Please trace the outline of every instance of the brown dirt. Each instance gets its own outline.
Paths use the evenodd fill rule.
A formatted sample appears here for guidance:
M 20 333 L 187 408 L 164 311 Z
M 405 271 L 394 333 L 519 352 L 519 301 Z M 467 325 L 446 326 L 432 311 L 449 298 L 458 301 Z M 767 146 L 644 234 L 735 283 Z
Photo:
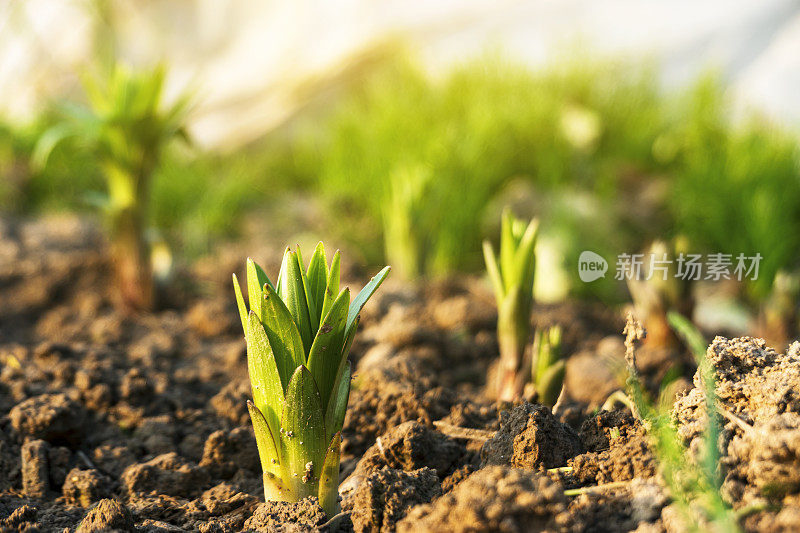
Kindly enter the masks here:
M 566 507 L 566 499 L 559 484 L 542 475 L 501 466 L 485 467 L 468 477 L 452 491 L 430 504 L 415 507 L 398 525 L 397 532 L 433 532 L 442 531 L 465 532 L 503 532 L 513 533 L 531 531 L 556 531 L 560 529 L 559 521 Z
M 746 337 L 730 339 L 717 337 L 708 348 L 707 359 L 712 366 L 716 382 L 716 393 L 721 409 L 728 413 L 727 417 L 718 416 L 723 429 L 719 441 L 723 480 L 723 495 L 733 507 L 738 509 L 767 502 L 784 510 L 796 505 L 800 494 L 800 370 L 800 343 L 793 343 L 784 354 L 767 347 L 763 340 Z M 699 370 L 694 377 L 694 388 L 675 403 L 673 414 L 678 424 L 680 434 L 696 454 L 703 446 L 702 432 L 708 423 L 704 390 Z M 770 523 L 768 530 L 784 530 L 775 526 L 793 515 L 787 512 L 762 511 L 748 518 L 747 524 Z M 789 530 L 799 526 L 795 522 Z
M 559 324 L 564 328 L 564 351 L 568 356 L 567 401 L 557 413 L 533 404 L 499 405 L 486 396 L 487 376 L 497 356 L 494 302 L 485 280 L 468 278 L 412 286 L 390 280 L 366 307 L 352 353 L 356 373 L 343 432 L 341 485 L 343 517 L 326 517 L 312 499 L 295 504 L 262 501 L 261 472 L 245 403 L 249 395 L 244 345 L 229 284 L 231 271 L 239 272 L 242 258 L 250 254 L 277 269 L 278 249 L 223 246 L 215 256 L 178 267 L 173 285 L 160 299 L 166 306 L 149 315 L 122 315 L 111 304 L 110 270 L 103 240 L 92 225 L 75 219 L 23 222 L 0 218 L 0 531 L 194 531 L 204 532 L 347 530 L 368 531 L 587 531 L 672 530 L 674 512 L 658 482 L 656 465 L 642 429 L 626 411 L 592 412 L 618 384 L 614 379 L 614 361 L 621 360 L 621 317 L 614 311 L 579 303 L 537 306 L 531 321 L 539 326 Z M 750 339 L 716 340 L 709 351 L 718 368 L 719 398 L 754 430 L 727 423 L 723 434 L 725 493 L 737 509 L 764 498 L 784 508 L 755 513 L 742 522 L 748 530 L 790 531 L 798 525 L 798 417 L 800 413 L 800 344 L 780 355 Z M 677 402 L 675 415 L 683 436 L 692 447 L 704 423 L 701 389 L 695 388 Z M 679 358 L 660 354 L 641 358 L 651 387 Z M 622 480 L 625 487 L 567 498 L 562 489 L 602 484 Z M 344 265 L 356 288 L 368 273 L 362 268 Z M 455 437 L 436 422 L 478 432 Z M 573 466 L 571 473 L 543 473 L 548 468 Z

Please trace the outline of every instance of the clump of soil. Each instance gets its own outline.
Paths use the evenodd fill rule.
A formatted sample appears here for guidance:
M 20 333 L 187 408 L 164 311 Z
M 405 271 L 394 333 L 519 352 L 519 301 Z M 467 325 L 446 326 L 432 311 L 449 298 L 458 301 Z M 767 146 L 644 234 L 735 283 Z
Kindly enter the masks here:
M 117 501 L 112 499 L 103 499 L 94 507 L 88 512 L 77 528 L 76 533 L 89 533 L 106 531 L 110 530 L 119 531 L 135 531 L 133 518 L 130 512 L 124 505 Z
M 435 532 L 442 531 L 465 532 L 504 532 L 512 533 L 532 531 L 558 531 L 566 506 L 566 499 L 559 484 L 540 474 L 501 466 L 490 466 L 475 472 L 449 493 L 430 504 L 415 507 L 397 526 L 397 532 Z
M 800 493 L 800 364 L 800 343 L 793 343 L 786 353 L 779 353 L 767 346 L 763 340 L 746 337 L 730 339 L 716 337 L 707 350 L 707 362 L 711 365 L 716 381 L 716 393 L 719 404 L 718 415 L 724 428 L 719 441 L 724 480 L 723 487 L 725 496 L 735 508 L 769 500 L 788 503 Z M 678 424 L 680 434 L 696 454 L 703 446 L 703 432 L 708 424 L 705 395 L 701 375 L 699 370 L 694 377 L 694 388 L 675 403 L 673 414 Z
M 350 511 L 353 526 L 356 532 L 373 532 L 393 530 L 397 521 L 404 517 L 408 509 L 418 504 L 428 503 L 442 493 L 439 478 L 435 470 L 425 467 L 407 472 L 386 466 L 368 475 L 359 485 L 350 499 L 346 509 Z
M 582 447 L 579 437 L 572 428 L 558 421 L 548 407 L 525 402 L 512 410 L 501 412 L 500 428 L 493 437 L 486 442 L 481 450 L 481 457 L 483 465 L 506 465 L 515 467 L 539 470 L 564 466 L 568 460 L 581 452 Z
M 657 462 L 650 449 L 646 431 L 627 409 L 626 410 L 601 411 L 595 416 L 585 421 L 580 430 L 581 439 L 588 452 L 575 457 L 570 461 L 573 468 L 572 476 L 576 479 L 579 485 L 593 485 L 637 479 L 648 479 L 657 475 Z
M 257 506 L 251 517 L 245 522 L 244 526 L 247 531 L 253 531 L 273 533 L 284 532 L 295 532 L 316 531 L 326 522 L 327 518 L 315 497 L 308 497 L 296 503 L 268 501 Z

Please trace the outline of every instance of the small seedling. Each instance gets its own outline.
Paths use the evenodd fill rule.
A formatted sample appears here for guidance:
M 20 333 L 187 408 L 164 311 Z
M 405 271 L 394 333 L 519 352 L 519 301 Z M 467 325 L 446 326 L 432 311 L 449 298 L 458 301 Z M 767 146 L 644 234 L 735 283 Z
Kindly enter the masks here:
M 389 273 L 389 266 L 378 272 L 351 303 L 349 287 L 339 292 L 340 256 L 338 250 L 328 266 L 324 246 L 320 242 L 305 269 L 299 247 L 294 251 L 287 248 L 276 283 L 271 282 L 261 267 L 249 258 L 245 267 L 249 305 L 247 309 L 237 277 L 233 276 L 234 289 L 247 344 L 247 359 L 253 397 L 248 406 L 254 428 L 263 474 L 265 500 L 298 501 L 308 496 L 318 496 L 320 504 L 329 516 L 335 515 L 338 507 L 338 488 L 341 432 L 350 391 L 351 371 L 347 357 L 358 325 L 360 311 Z
M 634 342 L 643 338 L 643 330 L 630 314 L 625 330 L 627 334 L 626 345 L 630 350 L 626 358 L 629 364 L 628 394 L 651 439 L 653 450 L 659 462 L 661 476 L 669 490 L 671 498 L 683 515 L 687 531 L 740 531 L 737 514 L 722 499 L 719 466 L 718 438 L 720 429 L 716 399 L 714 372 L 705 355 L 706 343 L 697 329 L 683 316 L 673 312 L 668 314 L 668 322 L 690 347 L 696 357 L 702 378 L 708 416 L 708 423 L 700 456 L 693 460 L 684 446 L 675 426 L 669 409 L 659 408 L 646 399 L 643 386 L 636 370 L 635 359 L 632 354 Z
M 152 177 L 159 165 L 164 148 L 175 138 L 189 139 L 183 126 L 189 100 L 185 95 L 169 106 L 164 105 L 163 94 L 165 71 L 161 66 L 149 71 L 136 72 L 117 64 L 102 77 L 86 77 L 84 83 L 89 102 L 89 109 L 74 107 L 66 109 L 66 120 L 46 131 L 38 140 L 33 156 L 34 166 L 44 167 L 53 149 L 66 138 L 74 137 L 89 147 L 95 155 L 106 179 L 107 197 L 94 199 L 106 216 L 117 280 L 119 300 L 124 307 L 137 310 L 151 309 L 154 303 L 153 275 L 149 249 L 145 237 L 147 213 Z
M 548 329 L 537 331 L 534 338 L 531 379 L 538 399 L 538 403 L 552 408 L 556 403 L 562 390 L 566 369 L 565 361 L 561 357 L 561 327 L 555 326 Z
M 644 253 L 644 262 L 640 267 L 628 272 L 627 285 L 637 313 L 647 329 L 647 343 L 649 347 L 664 348 L 676 348 L 677 340 L 667 320 L 667 312 L 676 311 L 688 316 L 692 315 L 691 276 L 686 274 L 687 266 L 679 267 L 685 270 L 680 277 L 676 268 L 679 258 L 683 258 L 688 250 L 688 245 L 683 238 L 678 237 L 670 245 L 663 241 L 654 241 Z
M 498 309 L 498 323 L 497 328 L 500 357 L 497 388 L 499 401 L 512 401 L 520 397 L 527 377 L 520 375 L 526 346 L 530 335 L 530 319 L 533 300 L 533 291 L 535 268 L 535 248 L 538 231 L 538 221 L 534 218 L 527 225 L 521 220 L 515 218 L 510 209 L 506 208 L 502 215 L 500 253 L 499 260 L 495 255 L 492 246 L 488 241 L 484 241 L 483 248 L 486 267 L 493 285 Z

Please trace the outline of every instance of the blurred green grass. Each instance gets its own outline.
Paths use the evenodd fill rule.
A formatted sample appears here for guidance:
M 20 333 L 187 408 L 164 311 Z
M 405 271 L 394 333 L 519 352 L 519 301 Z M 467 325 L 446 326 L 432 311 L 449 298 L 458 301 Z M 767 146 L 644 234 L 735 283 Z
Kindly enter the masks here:
M 380 63 L 343 90 L 250 145 L 227 155 L 192 149 L 170 150 L 153 184 L 151 223 L 189 257 L 212 249 L 216 242 L 239 235 L 245 220 L 288 195 L 308 195 L 322 210 L 318 231 L 358 249 L 365 260 L 376 265 L 389 261 L 408 278 L 481 271 L 480 241 L 496 233 L 501 207 L 510 202 L 521 216 L 540 216 L 544 238 L 556 243 L 574 295 L 621 301 L 626 295 L 624 286 L 610 278 L 586 285 L 576 280 L 577 257 L 582 250 L 593 250 L 609 259 L 612 274 L 617 253 L 642 251 L 655 238 L 687 237 L 692 251 L 763 254 L 759 280 L 749 285 L 750 295 L 759 299 L 769 292 L 777 271 L 797 269 L 800 240 L 800 180 L 797 135 L 757 117 L 733 121 L 723 85 L 713 76 L 705 76 L 687 90 L 667 95 L 660 89 L 654 65 L 590 58 L 570 58 L 536 70 L 489 54 L 442 72 L 428 72 L 407 52 Z M 26 162 L 38 133 L 48 126 L 49 111 L 31 125 L 0 123 L 0 207 L 8 212 L 39 213 L 55 209 L 86 209 L 85 192 L 100 189 L 102 182 L 92 159 L 75 146 L 59 147 L 46 171 L 31 175 Z

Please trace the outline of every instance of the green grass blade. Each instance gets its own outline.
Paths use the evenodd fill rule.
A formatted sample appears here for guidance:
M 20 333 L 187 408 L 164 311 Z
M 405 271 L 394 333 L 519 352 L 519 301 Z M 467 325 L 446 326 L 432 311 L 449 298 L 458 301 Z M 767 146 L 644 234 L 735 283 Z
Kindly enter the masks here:
M 564 360 L 559 360 L 545 370 L 537 380 L 537 391 L 540 403 L 549 407 L 553 407 L 558 399 L 562 389 L 566 370 L 566 366 Z
M 345 416 L 350 392 L 352 371 L 350 362 L 347 361 L 335 384 L 331 398 L 325 413 L 326 438 L 330 438 L 334 433 L 338 433 L 342 428 Z
M 263 472 L 269 472 L 276 474 L 280 471 L 279 466 L 279 461 L 280 457 L 273 434 L 264 416 L 254 403 L 248 400 L 247 405 L 253 426 L 260 460 Z
M 276 292 L 268 285 L 265 288 L 262 321 L 267 337 L 272 348 L 283 388 L 285 390 L 296 368 L 301 365 L 305 364 L 305 353 L 301 337 L 296 325 L 288 309 Z
M 347 334 L 349 335 L 357 317 L 369 299 L 379 287 L 388 275 L 391 269 L 391 266 L 385 266 L 378 274 L 373 277 L 354 299 L 349 311 L 347 321 Z
M 698 363 L 705 357 L 707 343 L 700 332 L 689 319 L 674 311 L 669 311 L 667 314 L 668 323 L 684 341 L 689 347 Z
M 321 313 L 321 317 L 326 317 L 339 294 L 340 278 L 340 253 L 337 249 L 333 257 L 328 275 L 328 279 Z
M 350 304 L 350 296 L 349 289 L 345 288 L 339 296 L 325 319 L 316 336 L 309 354 L 308 367 L 316 382 L 320 392 L 323 412 L 326 410 L 336 381 L 344 364 L 343 348 L 345 339 L 347 315 Z
M 533 289 L 533 278 L 535 271 L 535 248 L 537 240 L 538 230 L 538 222 L 534 218 L 528 225 L 524 233 L 514 254 L 513 264 L 514 274 L 524 287 L 530 287 L 530 293 Z
M 284 399 L 284 389 L 274 354 L 266 332 L 255 313 L 251 311 L 248 318 L 247 357 L 248 369 L 255 406 L 261 411 L 273 432 L 277 431 L 279 427 L 279 419 Z
M 289 312 L 299 332 L 305 354 L 310 349 L 312 341 L 311 324 L 302 271 L 297 254 L 291 251 L 287 252 L 288 259 L 280 281 L 280 296 Z
M 502 301 L 505 292 L 503 282 L 495 254 L 494 253 L 491 243 L 488 241 L 483 241 L 483 251 L 487 272 L 491 281 L 497 302 Z
M 247 337 L 248 331 L 248 313 L 241 290 L 237 277 L 234 273 L 232 276 L 237 306 L 239 312 L 242 325 L 245 337 Z
M 294 373 L 288 385 L 281 421 L 281 440 L 284 454 L 281 463 L 296 489 L 296 494 L 308 493 L 308 485 L 316 486 L 315 480 L 319 479 L 328 443 L 325 440 L 325 428 L 320 396 L 312 375 L 305 366 L 300 366 Z M 314 479 L 302 481 L 307 470 L 306 466 L 310 461 Z
M 314 303 L 315 314 L 312 318 L 316 320 L 317 324 L 321 323 L 326 315 L 324 312 L 324 305 L 325 293 L 328 282 L 327 261 L 323 243 L 319 242 L 310 260 L 306 274 L 309 286 L 307 293 L 307 298 Z
M 318 497 L 320 505 L 329 517 L 335 516 L 338 512 L 338 491 L 339 471 L 341 448 L 341 433 L 337 432 L 331 441 L 326 451 L 320 476 Z
M 500 259 L 500 269 L 506 293 L 512 285 L 520 281 L 515 278 L 514 261 L 514 253 L 516 249 L 516 241 L 513 234 L 513 215 L 510 209 L 506 208 L 503 212 L 501 226 Z

